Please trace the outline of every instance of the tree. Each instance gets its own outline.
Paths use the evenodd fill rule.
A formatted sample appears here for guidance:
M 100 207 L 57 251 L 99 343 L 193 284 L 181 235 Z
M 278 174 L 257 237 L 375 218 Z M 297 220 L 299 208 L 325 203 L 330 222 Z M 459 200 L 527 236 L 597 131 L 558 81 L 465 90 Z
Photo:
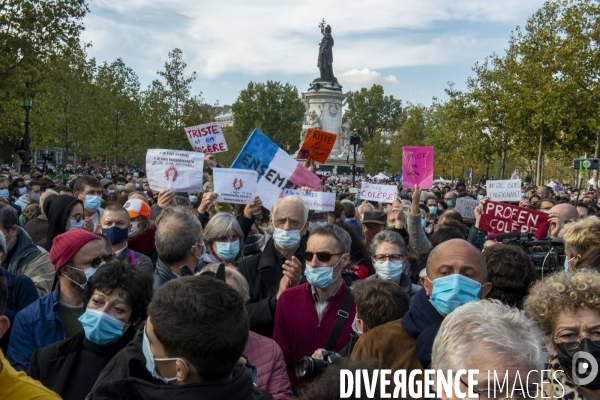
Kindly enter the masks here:
M 298 148 L 304 112 L 304 106 L 296 87 L 287 83 L 283 86 L 280 82 L 268 81 L 264 83 L 258 83 L 250 82 L 247 88 L 242 90 L 237 100 L 231 105 L 234 116 L 234 132 L 241 141 L 245 141 L 254 129 L 257 128 L 277 144 L 285 143 L 293 145 Z
M 405 114 L 402 105 L 402 101 L 391 96 L 385 96 L 383 86 L 375 84 L 369 89 L 363 88 L 359 91 L 347 93 L 345 103 L 347 109 L 343 117 L 344 122 L 350 119 L 350 130 L 354 132 L 359 132 L 362 142 L 371 142 L 375 138 L 375 134 L 385 132 L 394 133 L 400 130 L 405 118 Z
M 371 140 L 363 144 L 361 150 L 365 163 L 365 173 L 373 175 L 388 170 L 390 163 L 391 146 L 387 144 L 385 140 L 380 132 L 376 132 Z

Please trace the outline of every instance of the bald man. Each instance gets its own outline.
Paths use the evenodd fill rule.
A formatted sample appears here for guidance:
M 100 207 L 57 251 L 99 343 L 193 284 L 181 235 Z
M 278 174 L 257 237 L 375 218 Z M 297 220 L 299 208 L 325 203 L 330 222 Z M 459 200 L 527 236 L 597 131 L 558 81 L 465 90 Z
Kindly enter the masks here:
M 566 222 L 570 222 L 579 219 L 579 215 L 578 211 L 575 206 L 565 203 L 555 205 L 555 206 L 550 209 L 549 217 L 550 227 L 550 236 L 554 239 L 559 237 L 559 233 L 562 228 Z
M 463 304 L 484 299 L 491 289 L 491 284 L 486 280 L 487 270 L 483 256 L 474 246 L 462 239 L 453 239 L 442 243 L 431 251 L 427 260 L 426 276 L 420 278 L 423 288 L 414 297 L 409 311 L 401 320 L 393 321 L 370 330 L 359 338 L 352 354 L 351 358 L 379 359 L 379 368 L 395 370 L 406 369 L 408 374 L 415 369 L 425 369 L 430 367 L 433 342 L 444 317 Z

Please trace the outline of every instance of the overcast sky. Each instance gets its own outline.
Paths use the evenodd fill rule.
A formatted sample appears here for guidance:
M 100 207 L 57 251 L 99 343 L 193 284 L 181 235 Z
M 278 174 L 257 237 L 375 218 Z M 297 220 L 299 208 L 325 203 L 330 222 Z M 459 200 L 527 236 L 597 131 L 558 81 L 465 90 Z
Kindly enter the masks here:
M 310 82 L 320 74 L 317 65 L 318 45 L 322 37 L 318 25 L 323 16 L 331 26 L 335 45 L 333 49 L 335 74 L 345 91 L 368 87 L 375 83 L 382 84 L 386 92 L 406 102 L 429 105 L 433 97 L 445 99 L 444 90 L 448 82 L 454 82 L 458 88 L 463 88 L 474 64 L 494 52 L 502 53 L 507 45 L 510 33 L 517 25 L 523 26 L 528 18 L 544 3 L 540 0 L 504 0 L 495 2 L 480 0 L 346 0 L 342 1 L 310 0 L 295 1 L 281 0 L 168 0 L 91 0 L 89 6 L 90 12 L 84 19 L 85 30 L 82 39 L 93 44 L 88 54 L 99 62 L 111 62 L 120 57 L 137 72 L 143 89 L 159 76 L 155 72 L 163 68 L 168 52 L 176 47 L 181 48 L 190 73 L 196 70 L 198 77 L 193 86 L 195 94 L 201 91 L 207 103 L 231 104 L 249 81 L 273 80 L 292 83 L 302 92 L 307 90 Z

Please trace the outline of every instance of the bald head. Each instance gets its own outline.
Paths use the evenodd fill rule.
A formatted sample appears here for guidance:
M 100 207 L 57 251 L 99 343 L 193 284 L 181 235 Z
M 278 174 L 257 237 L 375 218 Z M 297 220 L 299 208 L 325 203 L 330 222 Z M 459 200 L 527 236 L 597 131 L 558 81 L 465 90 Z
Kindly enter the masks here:
M 431 251 L 428 257 L 426 266 L 428 279 L 432 280 L 453 274 L 461 274 L 480 283 L 485 283 L 487 272 L 485 261 L 481 252 L 474 246 L 465 240 L 461 239 L 451 239 L 440 244 Z
M 565 204 L 558 204 L 550 209 L 550 213 L 557 213 L 563 221 L 569 221 L 578 219 L 579 215 L 577 209 L 573 205 L 564 203 Z

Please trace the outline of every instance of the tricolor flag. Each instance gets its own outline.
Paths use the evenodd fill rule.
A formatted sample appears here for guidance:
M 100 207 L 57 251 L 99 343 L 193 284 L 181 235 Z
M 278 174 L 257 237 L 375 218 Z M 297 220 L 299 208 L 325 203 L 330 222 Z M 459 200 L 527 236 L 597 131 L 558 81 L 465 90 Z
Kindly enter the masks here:
M 283 190 L 288 188 L 295 189 L 306 186 L 314 190 L 320 189 L 321 185 L 320 179 L 274 143 L 257 129 L 254 130 L 230 168 L 253 170 L 258 171 L 258 180 L 257 191 L 265 208 L 271 209 L 274 200 L 282 196 Z

